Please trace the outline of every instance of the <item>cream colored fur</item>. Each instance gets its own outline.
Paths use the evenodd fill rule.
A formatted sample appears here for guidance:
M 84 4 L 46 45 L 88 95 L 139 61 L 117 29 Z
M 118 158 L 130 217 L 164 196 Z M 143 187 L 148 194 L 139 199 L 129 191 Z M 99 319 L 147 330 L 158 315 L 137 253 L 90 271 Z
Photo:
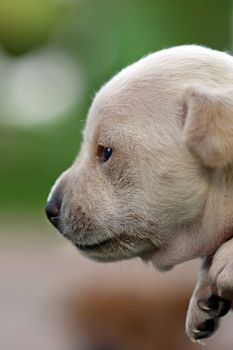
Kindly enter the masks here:
M 162 270 L 166 270 L 177 264 L 193 258 L 213 255 L 224 241 L 232 237 L 233 197 L 233 59 L 230 55 L 199 46 L 192 45 L 171 48 L 149 55 L 123 70 L 102 87 L 95 97 L 88 114 L 86 125 L 83 134 L 83 142 L 80 153 L 72 166 L 57 183 L 50 197 L 58 195 L 62 198 L 60 214 L 60 231 L 81 249 L 100 242 L 99 246 L 83 250 L 86 255 L 96 260 L 109 261 L 140 256 L 144 259 L 152 261 L 155 266 Z M 112 157 L 105 163 L 99 162 L 96 157 L 98 143 L 113 149 Z M 217 277 L 212 271 L 211 275 L 215 281 Z M 193 323 L 189 320 L 190 327 L 196 327 Z M 101 245 L 104 240 L 108 240 L 107 244 Z

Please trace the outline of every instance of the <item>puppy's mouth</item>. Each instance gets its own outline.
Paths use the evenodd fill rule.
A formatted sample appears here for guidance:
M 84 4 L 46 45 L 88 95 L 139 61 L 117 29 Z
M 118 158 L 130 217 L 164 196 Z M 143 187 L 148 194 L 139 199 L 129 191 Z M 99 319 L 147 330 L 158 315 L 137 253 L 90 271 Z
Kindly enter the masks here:
M 129 252 L 129 245 L 124 242 L 122 242 L 119 237 L 115 238 L 111 238 L 105 239 L 96 243 L 90 244 L 92 243 L 83 244 L 82 242 L 82 244 L 75 242 L 74 245 L 78 248 L 80 252 L 92 259 L 97 261 L 104 262 L 115 261 L 123 259 L 126 259 L 132 256 Z
M 84 254 L 95 260 L 105 262 L 110 261 L 114 261 L 131 258 L 137 256 L 145 255 L 144 260 L 148 260 L 145 257 L 155 251 L 155 247 L 151 243 L 150 241 L 141 239 L 127 235 L 125 232 L 115 237 L 108 238 L 92 244 L 90 243 L 85 243 L 73 242 L 76 247 Z
M 91 244 L 85 244 L 75 243 L 75 246 L 80 250 L 84 252 L 88 252 L 98 250 L 104 247 L 106 247 L 110 245 L 112 240 L 110 239 L 106 239 L 97 243 Z

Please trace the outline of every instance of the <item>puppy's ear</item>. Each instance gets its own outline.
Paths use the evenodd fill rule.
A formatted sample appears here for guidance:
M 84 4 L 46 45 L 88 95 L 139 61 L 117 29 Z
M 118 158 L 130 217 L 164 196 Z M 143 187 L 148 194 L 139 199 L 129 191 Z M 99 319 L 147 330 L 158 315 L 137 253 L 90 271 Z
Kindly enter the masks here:
M 184 123 L 183 134 L 185 143 L 191 152 L 202 161 L 205 166 L 213 168 L 221 168 L 229 164 L 233 163 L 233 90 L 224 90 L 220 91 L 216 89 L 195 87 L 193 88 L 189 88 L 185 91 L 184 100 Z

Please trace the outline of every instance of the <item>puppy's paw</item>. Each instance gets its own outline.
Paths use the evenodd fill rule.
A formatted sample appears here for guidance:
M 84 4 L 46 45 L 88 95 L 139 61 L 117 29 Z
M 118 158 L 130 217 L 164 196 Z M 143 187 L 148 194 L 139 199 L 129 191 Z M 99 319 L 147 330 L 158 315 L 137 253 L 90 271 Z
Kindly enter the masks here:
M 210 268 L 209 274 L 209 278 L 212 284 L 215 286 L 217 290 L 217 294 L 223 297 L 228 299 L 233 300 L 233 258 L 231 253 L 230 255 L 227 250 L 227 246 L 223 245 L 216 253 L 213 258 L 212 264 Z
M 208 337 L 212 335 L 218 327 L 219 323 L 219 318 L 225 315 L 229 311 L 231 303 L 229 301 L 212 294 L 212 290 L 209 286 L 208 288 L 195 290 L 190 302 L 187 315 L 186 322 L 186 332 L 190 339 L 195 342 L 203 343 L 203 339 Z

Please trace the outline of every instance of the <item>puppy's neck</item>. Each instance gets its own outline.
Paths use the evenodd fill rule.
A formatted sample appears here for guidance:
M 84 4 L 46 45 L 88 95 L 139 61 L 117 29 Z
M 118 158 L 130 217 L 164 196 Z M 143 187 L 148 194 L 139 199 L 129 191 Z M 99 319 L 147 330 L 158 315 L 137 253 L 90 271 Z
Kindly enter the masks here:
M 200 222 L 176 233 L 164 247 L 159 251 L 155 253 L 152 259 L 153 264 L 160 270 L 168 270 L 174 266 L 185 261 L 200 257 L 209 256 L 214 254 L 222 243 L 232 238 L 233 236 L 233 170 L 231 166 L 223 171 L 215 171 L 212 177 L 212 181 L 208 198 L 203 211 L 203 215 Z

